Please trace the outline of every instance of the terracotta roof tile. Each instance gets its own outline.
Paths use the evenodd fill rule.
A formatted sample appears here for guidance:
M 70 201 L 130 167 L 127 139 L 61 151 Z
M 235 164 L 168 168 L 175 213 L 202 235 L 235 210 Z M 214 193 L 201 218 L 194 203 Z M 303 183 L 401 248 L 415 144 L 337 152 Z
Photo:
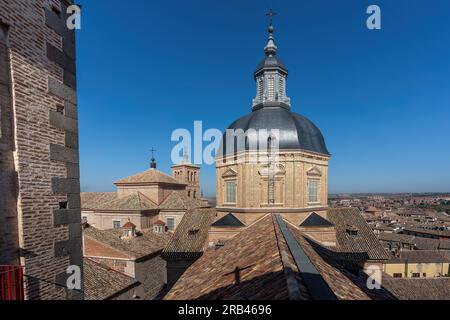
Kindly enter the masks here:
M 139 284 L 133 278 L 112 269 L 102 264 L 100 264 L 88 258 L 84 258 L 84 291 L 86 300 L 106 300 L 111 298 L 118 293 L 124 290 L 130 289 Z
M 170 291 L 165 299 L 173 300 L 196 299 L 223 299 L 252 300 L 285 299 L 289 298 L 284 270 L 278 247 L 276 234 L 272 221 L 272 217 L 268 215 L 263 219 L 227 242 L 224 247 L 216 250 L 209 250 L 189 268 Z
M 97 209 L 103 203 L 109 202 L 115 199 L 116 199 L 116 192 L 83 192 L 79 195 L 81 195 L 81 207 L 84 209 Z
M 424 279 L 402 278 L 393 278 L 385 274 L 382 280 L 382 286 L 399 300 L 450 300 L 450 278 L 434 278 Z
M 281 228 L 274 215 L 267 215 L 228 241 L 221 248 L 207 250 L 184 274 L 173 287 L 165 298 L 177 300 L 192 299 L 245 299 L 252 300 L 256 299 L 265 300 L 290 299 L 312 299 L 310 284 L 315 282 L 317 278 L 313 281 L 303 278 L 302 269 L 293 257 L 292 248 Z M 329 264 L 320 256 L 301 232 L 295 227 L 290 226 L 287 231 L 294 235 L 293 241 L 305 252 L 309 260 L 301 263 L 312 263 L 328 287 L 338 299 L 370 299 L 367 295 L 345 275 L 338 269 Z M 303 276 L 309 276 L 309 269 Z
M 124 232 L 123 228 L 106 230 L 100 230 L 93 227 L 84 229 L 84 235 L 98 241 L 108 245 L 115 249 L 130 255 L 137 259 L 162 251 L 169 242 L 171 236 L 167 234 L 157 234 L 150 230 L 139 232 L 137 236 L 132 238 L 122 239 Z
M 154 210 L 158 209 L 157 204 L 139 192 L 128 196 L 114 199 L 108 202 L 104 202 L 98 205 L 96 209 L 102 210 L 121 211 L 128 210 L 135 211 L 150 210 Z
M 170 176 L 155 169 L 150 169 L 141 173 L 125 178 L 115 182 L 116 185 L 127 184 L 171 184 L 184 185 L 176 180 Z
M 169 243 L 162 253 L 162 257 L 167 259 L 186 258 L 195 258 L 201 256 L 207 244 L 208 233 L 212 218 L 215 213 L 215 209 L 207 208 L 209 209 L 192 209 L 187 211 L 184 216 L 172 237 Z
M 398 252 L 398 256 L 392 257 L 389 261 L 385 262 L 389 264 L 402 263 L 408 262 L 411 263 L 450 263 L 450 255 L 447 251 L 431 250 L 403 250 Z
M 159 206 L 161 210 L 188 210 L 196 208 L 204 208 L 210 206 L 203 201 L 198 199 L 195 199 L 187 196 L 186 191 L 182 190 L 183 191 L 172 191 L 169 195 Z
M 341 253 L 349 253 L 353 258 L 357 254 L 361 254 L 361 258 L 368 260 L 386 260 L 391 257 L 383 247 L 375 235 L 370 227 L 366 222 L 360 211 L 356 208 L 333 208 L 328 210 L 327 215 L 328 220 L 334 224 L 336 230 L 337 248 Z M 350 234 L 349 231 L 356 231 L 358 234 Z

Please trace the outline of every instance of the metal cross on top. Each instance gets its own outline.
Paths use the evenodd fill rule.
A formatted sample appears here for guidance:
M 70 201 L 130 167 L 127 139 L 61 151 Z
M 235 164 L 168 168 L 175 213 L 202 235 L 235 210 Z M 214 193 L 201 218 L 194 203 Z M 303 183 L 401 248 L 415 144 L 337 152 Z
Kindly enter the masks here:
M 270 24 L 272 24 L 273 17 L 277 15 L 277 13 L 272 10 L 272 7 L 266 15 L 267 16 L 270 18 Z
M 154 153 L 156 150 L 152 147 L 150 151 L 151 151 L 152 155 L 152 158 L 154 158 Z

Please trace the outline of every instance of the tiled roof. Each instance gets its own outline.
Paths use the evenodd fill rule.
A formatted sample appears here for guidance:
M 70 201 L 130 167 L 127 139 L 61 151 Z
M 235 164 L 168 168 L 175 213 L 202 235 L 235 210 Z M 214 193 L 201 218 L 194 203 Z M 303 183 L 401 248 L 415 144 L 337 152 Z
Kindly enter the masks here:
M 128 228 L 128 229 L 132 228 L 130 229 L 136 228 L 136 225 L 132 223 L 129 221 L 123 225 L 123 228 Z
M 361 254 L 361 259 L 372 260 L 386 260 L 390 258 L 390 256 L 380 243 L 370 227 L 366 222 L 360 212 L 357 208 L 333 208 L 328 210 L 327 214 L 328 220 L 334 224 L 336 230 L 337 246 L 337 250 L 342 253 L 347 253 L 352 256 L 356 254 Z M 349 231 L 357 231 L 356 235 L 349 234 Z
M 213 215 L 215 214 L 215 210 L 210 208 L 205 209 L 192 209 L 187 211 L 183 217 L 179 225 L 176 229 L 169 243 L 162 253 L 162 257 L 166 259 L 189 258 L 197 258 L 203 254 L 203 252 L 207 245 L 208 234 Z
M 187 195 L 185 190 L 180 191 L 173 191 L 159 206 L 161 210 L 187 210 L 196 208 L 200 208 L 209 207 L 204 201 L 197 199 L 192 198 Z
M 426 279 L 424 278 L 420 279 L 410 278 L 393 278 L 384 274 L 382 280 L 382 286 L 399 300 L 450 300 L 450 278 L 430 278 Z
M 378 236 L 379 240 L 389 242 L 399 243 L 403 243 L 411 245 L 414 245 L 417 250 L 438 250 L 436 249 L 445 250 L 450 250 L 450 241 L 446 240 L 432 239 L 403 234 L 389 233 L 382 233 Z
M 416 227 L 417 228 L 406 228 L 402 231 L 406 232 L 410 232 L 420 234 L 426 234 L 433 235 L 441 237 L 450 237 L 450 231 L 448 230 L 444 231 L 436 230 L 432 230 L 420 228 Z
M 112 269 L 102 264 L 100 264 L 88 258 L 84 258 L 84 291 L 86 300 L 106 300 L 111 298 L 122 291 L 126 290 L 138 285 L 138 284 L 133 278 Z
M 318 213 L 312 212 L 300 225 L 300 227 L 331 227 L 334 225 L 333 224 L 324 218 L 317 214 Z
M 173 184 L 184 185 L 176 180 L 170 176 L 155 169 L 150 169 L 141 173 L 125 178 L 115 182 L 116 185 L 127 184 L 133 184 L 137 185 L 142 184 L 160 184 L 158 183 L 167 184 Z
M 333 292 L 339 300 L 368 300 L 369 298 L 356 284 L 352 282 L 350 278 L 339 269 L 328 262 L 319 254 L 321 251 L 317 249 L 321 247 L 317 242 L 301 233 L 300 231 L 292 226 L 290 226 L 291 232 L 305 251 L 311 261 L 315 266 Z
M 404 250 L 398 252 L 398 256 L 393 257 L 385 263 L 403 263 L 407 262 L 412 263 L 450 263 L 450 253 L 445 251 L 433 250 L 416 250 L 408 251 Z
M 158 209 L 157 203 L 155 203 L 140 192 L 135 193 L 124 197 L 114 199 L 114 200 L 100 204 L 96 209 L 105 210 L 119 211 L 128 210 L 136 211 L 149 210 L 154 210 Z
M 146 230 L 138 233 L 137 237 L 122 239 L 124 232 L 123 228 L 106 230 L 100 230 L 93 227 L 84 229 L 84 236 L 86 236 L 103 243 L 115 249 L 130 255 L 135 259 L 138 259 L 162 251 L 169 241 L 170 237 L 168 234 L 157 234 L 150 230 Z
M 104 203 L 112 201 L 112 200 L 116 199 L 116 192 L 82 192 L 81 195 L 81 205 L 83 209 L 96 209 Z
M 209 250 L 190 267 L 178 281 L 165 298 L 171 300 L 198 299 L 277 300 L 288 299 L 311 299 L 317 296 L 317 288 L 310 285 L 320 284 L 325 294 L 328 289 L 332 297 L 339 299 L 370 299 L 367 295 L 355 285 L 351 283 L 350 279 L 338 270 L 324 261 L 317 253 L 299 230 L 293 226 L 283 227 L 284 220 L 273 215 L 267 215 L 228 241 L 221 248 Z M 303 256 L 304 260 L 298 261 L 299 257 Z
M 215 221 L 212 225 L 214 227 L 243 227 L 245 226 L 236 216 L 231 213 L 228 213 L 228 214 Z

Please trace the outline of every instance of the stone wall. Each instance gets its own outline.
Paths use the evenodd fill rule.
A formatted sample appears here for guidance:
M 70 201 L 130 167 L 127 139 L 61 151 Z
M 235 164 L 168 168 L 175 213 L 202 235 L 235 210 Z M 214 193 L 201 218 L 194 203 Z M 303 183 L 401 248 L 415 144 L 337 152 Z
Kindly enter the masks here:
M 78 134 L 75 57 L 75 33 L 66 28 L 66 9 L 72 0 L 7 0 L 0 2 L 0 23 L 8 28 L 8 55 L 10 71 L 10 90 L 12 100 L 5 96 L 5 87 L 8 83 L 8 70 L 2 74 L 2 118 L 13 125 L 13 135 L 7 124 L 5 131 L 7 138 L 6 149 L 0 158 L 0 168 L 5 170 L 7 183 L 2 185 L 0 205 L 2 210 L 0 223 L 2 234 L 8 234 L 10 239 L 6 245 L 8 255 L 15 251 L 19 256 L 25 272 L 25 294 L 27 299 L 83 299 L 80 291 L 68 291 L 63 288 L 67 276 L 65 272 L 69 265 L 79 265 L 82 271 L 82 254 L 78 146 Z M 4 46 L 2 62 L 5 66 Z M 19 248 L 11 249 L 18 244 Z

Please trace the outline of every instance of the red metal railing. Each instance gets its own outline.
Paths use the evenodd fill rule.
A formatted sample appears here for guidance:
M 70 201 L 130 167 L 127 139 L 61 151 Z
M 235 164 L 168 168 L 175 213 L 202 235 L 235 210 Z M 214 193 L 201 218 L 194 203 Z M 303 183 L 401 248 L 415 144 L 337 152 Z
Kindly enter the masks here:
M 0 291 L 1 295 L 0 297 L 0 301 L 12 301 L 17 300 L 21 301 L 24 299 L 23 280 L 23 267 L 19 266 L 0 265 Z

